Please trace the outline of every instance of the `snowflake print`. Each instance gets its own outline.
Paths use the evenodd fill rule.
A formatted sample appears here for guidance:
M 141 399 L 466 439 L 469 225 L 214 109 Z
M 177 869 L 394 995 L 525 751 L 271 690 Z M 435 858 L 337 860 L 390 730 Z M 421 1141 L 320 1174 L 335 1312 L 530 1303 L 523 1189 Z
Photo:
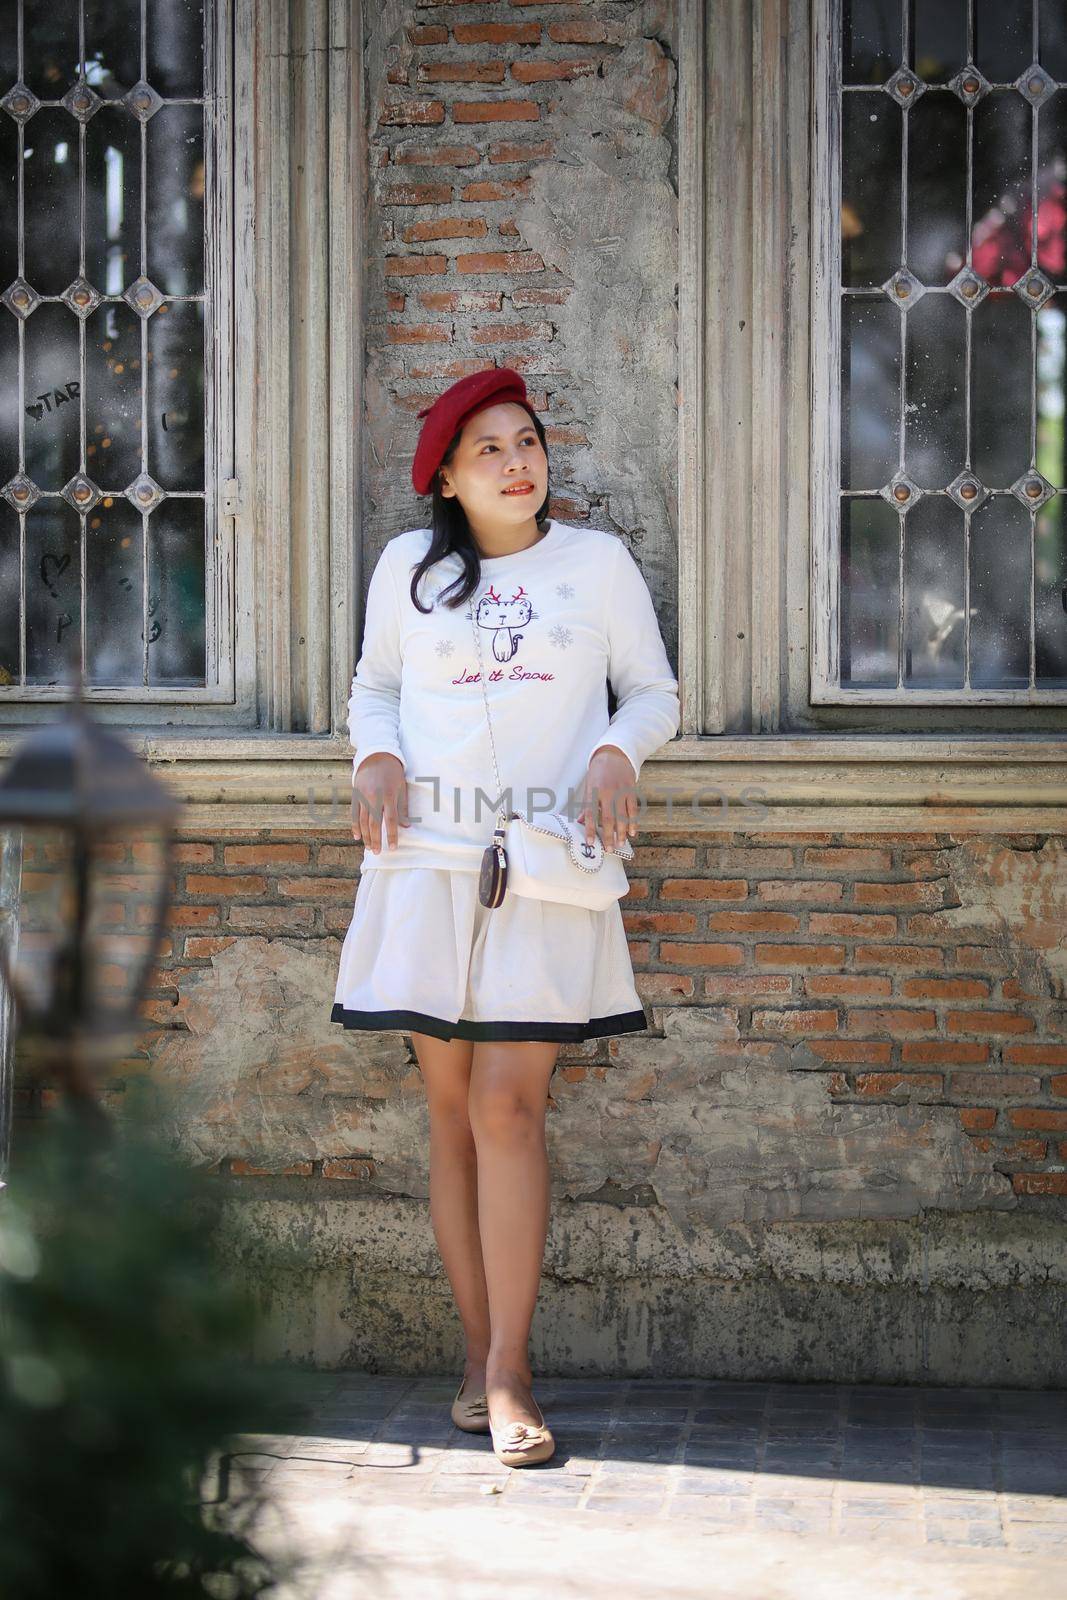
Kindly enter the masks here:
M 548 637 L 551 643 L 560 648 L 566 648 L 573 642 L 571 631 L 567 628 L 558 624 L 549 631 Z
M 564 599 L 568 599 L 572 598 L 575 592 L 573 586 L 565 582 L 556 585 L 556 592 L 559 597 Z
M 443 639 L 438 641 L 435 647 L 436 653 L 441 657 L 446 657 L 452 655 L 454 648 L 454 644 L 453 640 Z

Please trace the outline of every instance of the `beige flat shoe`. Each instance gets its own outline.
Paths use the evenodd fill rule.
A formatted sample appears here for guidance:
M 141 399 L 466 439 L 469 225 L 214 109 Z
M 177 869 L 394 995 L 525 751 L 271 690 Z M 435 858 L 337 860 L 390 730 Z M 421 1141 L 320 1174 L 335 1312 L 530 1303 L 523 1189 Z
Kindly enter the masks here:
M 464 1431 L 475 1433 L 485 1433 L 490 1431 L 487 1402 L 485 1393 L 468 1396 L 463 1395 L 464 1379 L 452 1404 L 451 1415 L 454 1425 Z
M 537 1410 L 541 1420 L 539 1427 L 520 1421 L 509 1422 L 500 1427 L 495 1427 L 490 1423 L 493 1447 L 497 1458 L 510 1467 L 524 1467 L 542 1462 L 550 1458 L 555 1450 L 555 1440 L 544 1419 L 543 1413 L 538 1405 Z

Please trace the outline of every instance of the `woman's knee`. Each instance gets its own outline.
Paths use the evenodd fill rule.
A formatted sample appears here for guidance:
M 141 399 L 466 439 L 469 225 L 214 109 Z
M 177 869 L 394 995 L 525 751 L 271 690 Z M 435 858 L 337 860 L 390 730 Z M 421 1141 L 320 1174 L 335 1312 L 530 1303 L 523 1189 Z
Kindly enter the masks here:
M 477 1143 L 523 1143 L 543 1139 L 547 1097 L 547 1078 L 544 1072 L 516 1070 L 515 1063 L 497 1065 L 477 1065 L 472 1074 L 469 1101 L 470 1122 Z
M 523 1145 L 542 1138 L 544 1129 L 544 1106 L 537 1107 L 525 1096 L 517 1094 L 505 1087 L 483 1091 L 476 1096 L 472 1094 L 470 1119 L 474 1140 L 477 1146 L 496 1145 Z
M 468 1105 L 465 1098 L 460 1102 L 455 1102 L 450 1099 L 444 1103 L 435 1103 L 432 1099 L 429 1104 L 431 1138 L 443 1140 L 459 1152 L 473 1153 L 475 1145 L 474 1133 Z
M 427 1083 L 427 1101 L 430 1117 L 431 1135 L 447 1139 L 451 1143 L 462 1144 L 472 1142 L 473 1136 L 469 1103 L 469 1078 L 465 1078 L 449 1084 Z

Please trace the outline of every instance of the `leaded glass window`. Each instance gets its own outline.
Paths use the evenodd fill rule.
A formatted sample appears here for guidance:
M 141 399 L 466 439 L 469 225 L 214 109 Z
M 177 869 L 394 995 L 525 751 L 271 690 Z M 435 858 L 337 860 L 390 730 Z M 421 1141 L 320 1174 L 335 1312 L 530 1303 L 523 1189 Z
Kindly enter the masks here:
M 836 0 L 823 18 L 816 194 L 829 213 L 816 280 L 816 364 L 823 362 L 813 401 L 829 420 L 820 431 L 826 454 L 816 481 L 816 521 L 827 554 L 812 697 L 827 700 L 1067 701 L 1067 477 L 1064 428 L 1067 301 L 1067 7 L 1059 0 Z
M 216 569 L 215 452 L 219 429 L 214 382 L 220 319 L 207 239 L 215 159 L 205 73 L 212 67 L 204 6 L 193 0 L 10 0 L 0 40 L 0 696 L 16 699 L 64 682 L 69 659 L 79 659 L 88 688 L 123 699 L 188 699 L 219 684 L 222 652 Z

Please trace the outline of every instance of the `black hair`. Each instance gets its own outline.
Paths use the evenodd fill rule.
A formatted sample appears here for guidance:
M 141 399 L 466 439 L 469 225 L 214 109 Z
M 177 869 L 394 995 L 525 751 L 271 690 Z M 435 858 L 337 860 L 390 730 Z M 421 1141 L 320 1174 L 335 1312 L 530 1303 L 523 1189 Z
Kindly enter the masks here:
M 436 598 L 453 609 L 467 601 L 480 581 L 481 569 L 479 553 L 472 536 L 466 514 L 458 497 L 441 495 L 440 467 L 435 472 L 432 484 L 432 539 L 427 551 L 414 569 L 410 587 L 412 603 L 421 612 L 428 612 L 433 607 L 421 605 L 417 592 L 419 581 L 429 567 L 453 553 L 459 554 L 464 569 Z M 550 486 L 546 484 L 545 498 L 534 515 L 539 531 L 546 532 L 550 520 L 549 514 Z M 465 423 L 455 432 L 441 460 L 441 466 L 449 465 L 453 460 Z M 530 420 L 547 458 L 548 453 L 545 430 L 539 418 L 531 412 Z M 452 590 L 456 591 L 451 598 L 445 598 Z

